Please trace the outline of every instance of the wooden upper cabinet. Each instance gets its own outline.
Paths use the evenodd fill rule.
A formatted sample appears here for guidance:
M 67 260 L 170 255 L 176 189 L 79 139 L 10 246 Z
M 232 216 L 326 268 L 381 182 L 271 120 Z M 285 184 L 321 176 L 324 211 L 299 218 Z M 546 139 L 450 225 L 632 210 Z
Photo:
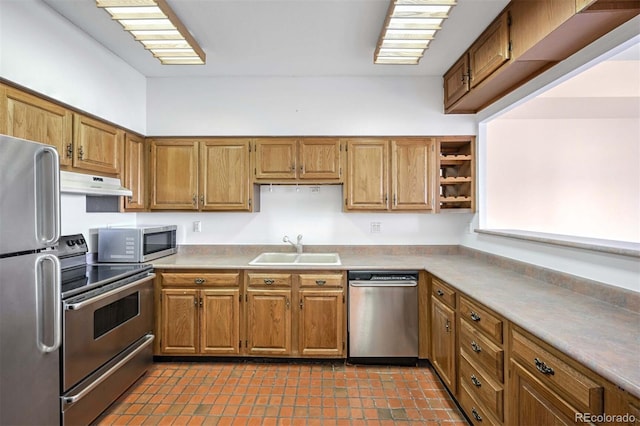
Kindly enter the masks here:
M 336 180 L 341 178 L 341 160 L 340 143 L 339 139 L 333 138 L 307 138 L 299 140 L 298 161 L 299 166 L 298 175 L 300 179 L 317 179 L 321 180 L 330 179 Z
M 478 85 L 486 78 L 508 61 L 510 57 L 509 44 L 509 16 L 507 12 L 504 12 L 490 25 L 472 45 L 469 49 L 470 84 L 472 88 Z
M 305 138 L 301 139 L 289 138 L 264 138 L 255 140 L 255 168 L 254 172 L 256 180 L 264 182 L 301 180 L 319 182 L 339 182 L 341 177 L 341 166 L 340 143 L 339 138 Z
M 434 194 L 433 171 L 435 167 L 434 139 L 429 138 L 418 140 L 395 140 L 391 142 L 391 160 L 392 210 L 432 210 L 434 205 Z
M 509 7 L 512 23 L 511 29 L 512 49 L 513 59 L 558 61 L 564 59 L 562 54 L 553 48 L 544 48 L 536 47 L 546 36 L 555 30 L 575 14 L 577 0 L 538 0 L 534 2 L 527 0 L 512 0 Z
M 5 85 L 0 85 L 0 95 L 2 104 L 0 108 L 2 119 L 0 123 L 0 133 L 45 144 L 53 146 L 58 150 L 61 165 L 71 165 L 73 156 L 73 145 L 72 141 L 73 129 L 73 115 L 71 111 L 56 104 Z
M 446 73 L 443 78 L 444 80 L 444 100 L 445 108 L 449 107 L 463 96 L 470 90 L 469 81 L 469 56 L 466 52 Z
M 128 197 L 124 197 L 124 208 L 128 211 L 146 210 L 146 188 L 145 147 L 144 138 L 128 133 L 125 136 L 124 149 L 124 159 L 123 182 L 124 186 L 132 191 L 133 195 Z
M 388 206 L 388 192 L 389 145 L 387 140 L 376 139 L 347 141 L 347 171 L 346 194 L 346 210 L 386 210 Z
M 255 175 L 256 179 L 295 179 L 296 175 L 296 148 L 297 140 L 288 138 L 275 138 L 271 139 L 257 139 L 255 142 Z
M 206 140 L 200 142 L 200 196 L 200 210 L 242 210 L 247 211 L 251 210 L 250 205 L 251 194 L 250 161 L 250 141 L 238 139 Z
M 150 189 L 150 209 L 197 210 L 198 206 L 198 140 L 153 140 L 150 142 L 151 152 Z
M 123 131 L 115 127 L 101 121 L 76 113 L 74 116 L 74 146 L 75 154 L 73 160 L 73 167 L 75 168 L 109 174 L 118 174 L 120 171 L 120 153 L 124 135 Z

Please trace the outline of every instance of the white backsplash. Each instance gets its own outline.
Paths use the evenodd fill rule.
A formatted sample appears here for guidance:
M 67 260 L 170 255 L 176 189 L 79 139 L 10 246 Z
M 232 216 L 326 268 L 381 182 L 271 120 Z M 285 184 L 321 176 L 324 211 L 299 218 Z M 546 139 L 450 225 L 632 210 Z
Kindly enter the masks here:
M 342 211 L 343 202 L 342 185 L 322 185 L 318 186 L 300 185 L 261 185 L 261 211 L 257 213 L 196 213 L 141 213 L 137 215 L 137 224 L 178 224 L 178 244 L 283 244 L 282 239 L 285 234 L 294 239 L 299 234 L 303 234 L 303 244 L 316 245 L 336 245 L 459 244 L 471 218 L 471 214 L 387 213 L 346 213 Z M 195 221 L 201 222 L 201 232 L 193 232 Z M 371 233 L 372 224 L 379 224 L 380 233 Z

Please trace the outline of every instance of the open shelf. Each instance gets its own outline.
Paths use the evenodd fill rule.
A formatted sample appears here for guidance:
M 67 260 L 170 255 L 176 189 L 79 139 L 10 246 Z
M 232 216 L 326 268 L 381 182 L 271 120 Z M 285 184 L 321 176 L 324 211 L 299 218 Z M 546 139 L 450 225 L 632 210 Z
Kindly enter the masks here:
M 441 211 L 475 211 L 475 160 L 474 156 L 475 146 L 475 136 L 456 137 L 438 137 L 438 150 L 439 188 L 437 209 Z

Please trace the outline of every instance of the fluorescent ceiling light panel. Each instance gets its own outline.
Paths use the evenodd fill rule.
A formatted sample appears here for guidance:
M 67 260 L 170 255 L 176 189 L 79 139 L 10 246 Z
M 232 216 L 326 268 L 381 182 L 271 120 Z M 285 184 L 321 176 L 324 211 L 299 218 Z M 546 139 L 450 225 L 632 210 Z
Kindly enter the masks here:
M 456 4 L 456 0 L 391 0 L 385 20 L 374 55 L 374 64 L 408 64 L 417 65 L 429 44 L 448 16 L 451 9 Z
M 113 20 L 117 20 L 122 26 L 127 31 L 148 50 L 164 64 L 181 64 L 185 65 L 204 64 L 206 60 L 206 54 L 168 5 L 167 0 L 96 0 L 97 7 L 105 9 L 111 16 Z

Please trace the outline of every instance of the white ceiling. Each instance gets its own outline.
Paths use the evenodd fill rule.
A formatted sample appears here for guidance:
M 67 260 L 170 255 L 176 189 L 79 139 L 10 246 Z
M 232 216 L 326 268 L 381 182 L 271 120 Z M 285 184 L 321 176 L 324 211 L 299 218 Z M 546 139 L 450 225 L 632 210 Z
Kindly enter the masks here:
M 390 0 L 167 0 L 171 7 L 206 52 L 206 65 L 196 66 L 162 65 L 103 10 L 97 8 L 94 0 L 42 0 L 48 5 L 91 36 L 144 75 L 150 77 L 224 76 L 409 76 L 442 75 L 508 3 L 508 0 L 459 0 L 455 7 L 418 65 L 373 65 L 373 55 Z

